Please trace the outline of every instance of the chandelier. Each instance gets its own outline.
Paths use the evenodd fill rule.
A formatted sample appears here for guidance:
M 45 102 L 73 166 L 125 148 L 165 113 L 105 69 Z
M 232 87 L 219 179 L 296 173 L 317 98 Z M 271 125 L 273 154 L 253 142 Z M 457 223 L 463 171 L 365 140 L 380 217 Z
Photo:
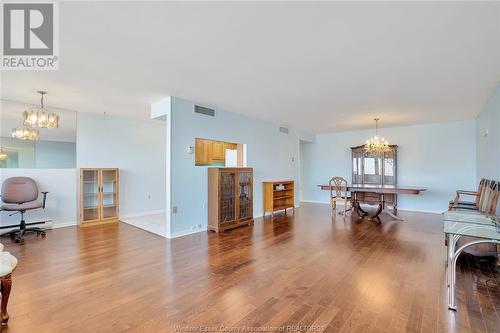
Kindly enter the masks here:
M 0 148 L 0 161 L 7 159 L 8 155 L 3 151 L 3 147 L 1 145 Z
M 56 113 L 48 111 L 44 106 L 44 95 L 48 93 L 45 91 L 37 91 L 41 96 L 41 108 L 33 108 L 29 110 L 24 111 L 23 116 L 24 122 L 22 123 L 26 126 L 29 126 L 39 128 L 58 128 L 59 117 Z
M 388 141 L 383 138 L 378 137 L 378 122 L 381 118 L 375 118 L 375 136 L 372 138 L 366 141 L 365 148 L 368 153 L 370 153 L 378 155 L 388 151 L 390 150 Z
M 31 126 L 24 125 L 16 127 L 12 131 L 12 137 L 17 139 L 34 141 L 38 140 L 39 136 L 39 131 L 35 128 Z

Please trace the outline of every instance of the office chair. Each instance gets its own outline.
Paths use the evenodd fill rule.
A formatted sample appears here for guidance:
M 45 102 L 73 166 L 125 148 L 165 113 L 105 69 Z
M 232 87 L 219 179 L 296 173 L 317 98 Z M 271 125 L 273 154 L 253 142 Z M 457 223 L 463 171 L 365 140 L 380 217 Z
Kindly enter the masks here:
M 10 235 L 17 242 L 21 241 L 25 233 L 30 232 L 36 232 L 38 236 L 46 237 L 45 229 L 37 227 L 26 227 L 26 223 L 24 219 L 24 215 L 26 211 L 36 209 L 45 208 L 46 198 L 48 192 L 41 192 L 43 196 L 42 202 L 38 201 L 38 187 L 36 183 L 32 178 L 26 177 L 13 177 L 5 180 L 2 185 L 1 194 L 1 199 L 5 205 L 0 206 L 0 210 L 11 211 L 16 212 L 9 215 L 10 216 L 20 213 L 21 217 L 19 228 L 7 232 L 1 235 L 2 236 Z

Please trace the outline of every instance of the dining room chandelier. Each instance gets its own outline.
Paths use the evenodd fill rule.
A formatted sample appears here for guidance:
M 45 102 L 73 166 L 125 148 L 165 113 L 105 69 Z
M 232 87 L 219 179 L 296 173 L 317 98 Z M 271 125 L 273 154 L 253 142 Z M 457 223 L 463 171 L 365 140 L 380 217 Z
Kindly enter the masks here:
M 59 127 L 59 116 L 55 112 L 51 112 L 44 107 L 44 95 L 48 93 L 45 91 L 37 91 L 41 96 L 41 107 L 32 108 L 23 112 L 23 124 L 26 126 L 30 126 L 36 128 L 48 128 L 50 129 Z
M 26 125 L 22 125 L 12 129 L 12 137 L 16 139 L 35 141 L 39 139 L 39 130 L 31 126 Z
M 389 144 L 388 141 L 383 138 L 379 137 L 378 132 L 378 122 L 381 118 L 374 118 L 376 124 L 375 125 L 375 136 L 367 140 L 365 145 L 365 149 L 367 153 L 378 154 L 376 155 L 381 154 L 386 152 L 390 150 Z

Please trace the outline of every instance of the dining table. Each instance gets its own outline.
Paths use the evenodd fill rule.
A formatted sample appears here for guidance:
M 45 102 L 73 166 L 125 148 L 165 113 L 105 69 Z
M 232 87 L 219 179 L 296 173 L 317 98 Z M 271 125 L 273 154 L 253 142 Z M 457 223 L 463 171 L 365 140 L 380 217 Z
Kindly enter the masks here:
M 426 188 L 414 186 L 381 185 L 375 184 L 353 184 L 347 186 L 347 192 L 351 192 L 352 207 L 359 216 L 364 217 L 370 215 L 359 205 L 365 201 L 359 200 L 358 194 L 363 193 L 374 193 L 378 195 L 378 199 L 375 203 L 378 207 L 375 213 L 371 216 L 368 216 L 372 219 L 376 218 L 384 211 L 393 218 L 397 220 L 403 220 L 397 216 L 397 204 L 396 199 L 392 204 L 392 210 L 388 210 L 385 200 L 385 195 L 389 194 L 394 195 L 402 194 L 413 195 L 417 195 L 426 190 Z M 321 185 L 317 185 L 322 190 L 335 190 L 334 186 L 327 185 Z M 369 203 L 373 205 L 373 202 Z

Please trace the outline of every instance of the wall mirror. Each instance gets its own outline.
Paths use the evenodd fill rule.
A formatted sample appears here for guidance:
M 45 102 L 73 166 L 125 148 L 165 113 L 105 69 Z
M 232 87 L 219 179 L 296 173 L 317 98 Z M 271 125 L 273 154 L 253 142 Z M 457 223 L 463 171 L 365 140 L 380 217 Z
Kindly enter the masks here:
M 76 168 L 76 125 L 77 117 L 76 112 L 57 108 L 45 107 L 51 113 L 50 117 L 57 116 L 57 127 L 47 122 L 47 114 L 39 113 L 39 120 L 34 115 L 28 120 L 35 124 L 29 128 L 36 130 L 39 138 L 30 137 L 29 131 L 25 131 L 23 137 L 13 137 L 13 129 L 18 128 L 18 134 L 20 134 L 26 122 L 24 111 L 31 111 L 40 107 L 39 103 L 36 105 L 0 100 L 0 168 Z

